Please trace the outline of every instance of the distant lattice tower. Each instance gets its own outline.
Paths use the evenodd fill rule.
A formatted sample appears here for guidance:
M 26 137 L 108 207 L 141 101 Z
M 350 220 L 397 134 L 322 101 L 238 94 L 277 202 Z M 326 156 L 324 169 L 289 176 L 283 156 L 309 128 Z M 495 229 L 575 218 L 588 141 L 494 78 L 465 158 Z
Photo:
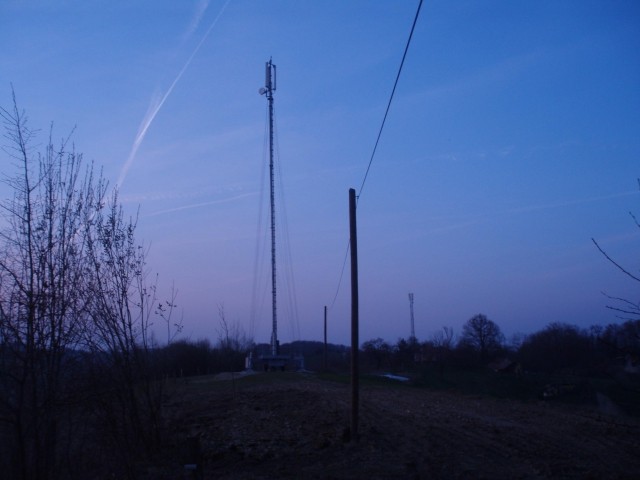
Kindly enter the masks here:
M 408 294 L 410 306 L 410 317 L 411 337 L 409 338 L 415 338 L 415 334 L 414 315 L 414 296 L 413 292 Z

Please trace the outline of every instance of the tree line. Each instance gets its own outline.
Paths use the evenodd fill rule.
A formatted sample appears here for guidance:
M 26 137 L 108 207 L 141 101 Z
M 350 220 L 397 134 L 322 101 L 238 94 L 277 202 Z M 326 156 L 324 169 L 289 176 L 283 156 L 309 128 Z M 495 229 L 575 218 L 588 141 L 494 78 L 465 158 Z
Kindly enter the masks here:
M 581 328 L 567 323 L 555 322 L 532 334 L 515 336 L 511 342 L 507 342 L 498 325 L 483 314 L 477 314 L 464 323 L 461 336 L 456 337 L 451 327 L 445 327 L 432 335 L 430 339 L 421 342 L 414 338 L 400 338 L 394 345 L 379 338 L 369 340 L 363 343 L 361 348 L 365 367 L 370 370 L 414 371 L 424 364 L 432 364 L 444 368 L 449 366 L 470 367 L 498 365 L 497 360 L 510 360 L 505 365 L 520 364 L 521 371 L 546 373 L 563 372 L 585 375 L 607 375 L 622 369 L 630 373 L 640 372 L 640 320 L 629 319 L 619 324 L 613 323 L 605 326 L 595 325 L 588 328 Z

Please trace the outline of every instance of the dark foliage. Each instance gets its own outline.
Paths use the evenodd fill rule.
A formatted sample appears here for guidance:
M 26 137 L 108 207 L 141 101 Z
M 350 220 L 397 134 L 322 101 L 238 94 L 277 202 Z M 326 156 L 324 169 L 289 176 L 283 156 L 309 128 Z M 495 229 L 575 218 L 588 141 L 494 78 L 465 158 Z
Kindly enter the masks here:
M 556 371 L 569 371 L 585 373 L 595 368 L 597 361 L 596 346 L 589 334 L 573 325 L 561 323 L 554 323 L 549 325 L 544 329 L 527 337 L 522 344 L 518 352 L 518 358 L 527 370 L 539 371 L 549 373 Z

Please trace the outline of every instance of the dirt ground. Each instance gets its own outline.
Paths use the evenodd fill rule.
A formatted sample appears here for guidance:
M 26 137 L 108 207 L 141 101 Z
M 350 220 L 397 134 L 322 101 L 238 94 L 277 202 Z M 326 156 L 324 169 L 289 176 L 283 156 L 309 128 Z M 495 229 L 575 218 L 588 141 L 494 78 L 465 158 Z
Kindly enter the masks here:
M 168 410 L 171 417 L 172 447 L 165 461 L 182 464 L 173 471 L 174 478 L 235 479 L 388 479 L 467 478 L 471 479 L 562 478 L 596 479 L 609 478 L 640 478 L 640 421 L 635 418 L 607 415 L 585 407 L 576 408 L 542 401 L 529 403 L 429 390 L 394 384 L 361 386 L 358 442 L 349 440 L 350 388 L 347 384 L 323 380 L 311 375 L 289 373 L 275 374 L 268 373 L 230 380 L 215 380 L 211 377 L 189 380 L 172 395 Z M 184 463 L 198 463 L 201 477 L 182 468 Z

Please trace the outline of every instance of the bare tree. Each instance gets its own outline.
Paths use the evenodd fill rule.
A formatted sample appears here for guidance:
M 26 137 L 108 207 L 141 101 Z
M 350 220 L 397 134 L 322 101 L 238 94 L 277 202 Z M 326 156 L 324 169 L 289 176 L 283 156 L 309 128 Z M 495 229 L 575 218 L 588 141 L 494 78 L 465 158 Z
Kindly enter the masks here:
M 244 355 L 251 347 L 253 343 L 252 339 L 247 336 L 243 328 L 237 322 L 229 323 L 226 318 L 224 307 L 221 303 L 218 307 L 219 326 L 218 330 L 218 348 L 225 354 L 235 353 Z
M 173 317 L 174 312 L 177 307 L 176 300 L 178 292 L 174 284 L 172 286 L 170 299 L 163 302 L 158 303 L 155 313 L 167 324 L 167 346 L 171 344 L 174 339 L 183 331 L 183 317 L 181 316 L 179 320 L 174 322 Z M 174 328 L 173 333 L 171 329 L 172 325 Z
M 443 349 L 447 350 L 451 350 L 453 347 L 455 337 L 453 328 L 445 326 L 442 329 L 433 334 L 432 338 L 432 342 L 434 347 Z
M 606 297 L 613 302 L 613 305 L 609 305 L 606 307 L 616 312 L 618 317 L 624 320 L 640 320 L 640 301 L 636 301 L 614 296 L 611 296 L 603 292 Z M 605 258 L 632 280 L 636 282 L 640 282 L 640 275 L 632 273 L 613 258 L 602 248 L 596 240 L 592 238 L 592 240 L 596 247 Z M 635 225 L 640 229 L 640 223 L 635 215 L 631 211 L 629 213 Z M 638 179 L 639 188 L 640 186 L 640 179 Z
M 465 344 L 474 348 L 480 355 L 482 361 L 486 360 L 488 356 L 496 352 L 502 345 L 504 341 L 504 337 L 500 330 L 499 326 L 482 314 L 477 314 L 464 324 L 461 341 Z
M 89 438 L 79 439 L 75 432 L 80 422 L 100 416 L 122 454 L 125 475 L 134 476 L 134 455 L 142 448 L 147 451 L 159 443 L 161 383 L 155 379 L 150 329 L 157 302 L 155 284 L 147 284 L 146 249 L 135 241 L 136 218 L 126 219 L 116 193 L 106 202 L 107 184 L 98 176 L 94 176 L 92 166 L 83 167 L 81 155 L 68 148 L 68 137 L 56 148 L 50 136 L 42 154 L 33 146 L 35 132 L 29 128 L 25 114 L 19 110 L 14 96 L 13 109 L 0 109 L 6 143 L 3 149 L 17 172 L 2 179 L 14 194 L 0 203 L 0 440 L 2 475 L 22 480 L 68 478 L 78 462 L 72 460 L 71 446 Z M 174 296 L 164 312 L 169 320 L 174 306 Z
M 444 373 L 444 367 L 445 363 L 451 355 L 454 344 L 455 337 L 453 328 L 445 326 L 441 330 L 437 331 L 432 337 L 432 345 L 433 345 L 440 376 L 442 377 Z
M 105 187 L 100 179 L 94 178 L 91 167 L 82 169 L 82 156 L 68 147 L 68 139 L 62 141 L 59 147 L 54 147 L 51 135 L 43 153 L 36 152 L 32 144 L 36 132 L 29 128 L 26 115 L 18 109 L 14 93 L 12 110 L 0 109 L 6 143 L 3 149 L 15 167 L 17 173 L 2 180 L 13 192 L 13 197 L 1 202 L 2 222 L 0 229 L 0 337 L 1 342 L 0 389 L 0 421 L 13 429 L 8 449 L 1 466 L 13 478 L 32 479 L 47 479 L 61 476 L 59 457 L 59 438 L 65 426 L 60 423 L 69 397 L 68 364 L 72 359 L 71 352 L 79 345 L 85 329 L 88 308 L 84 277 L 84 258 L 87 248 L 82 226 L 93 214 L 93 207 L 99 203 Z
M 87 275 L 92 300 L 90 310 L 92 329 L 87 332 L 86 341 L 97 361 L 101 382 L 105 388 L 101 414 L 115 445 L 120 449 L 123 461 L 132 463 L 132 452 L 150 453 L 158 444 L 160 432 L 162 383 L 157 377 L 152 364 L 152 339 L 150 330 L 154 308 L 158 304 L 155 284 L 147 285 L 146 249 L 137 243 L 135 236 L 136 218 L 126 218 L 115 191 L 108 203 L 97 210 L 95 217 L 87 227 L 89 261 L 91 272 Z M 133 468 L 133 463 L 128 465 L 130 473 Z

